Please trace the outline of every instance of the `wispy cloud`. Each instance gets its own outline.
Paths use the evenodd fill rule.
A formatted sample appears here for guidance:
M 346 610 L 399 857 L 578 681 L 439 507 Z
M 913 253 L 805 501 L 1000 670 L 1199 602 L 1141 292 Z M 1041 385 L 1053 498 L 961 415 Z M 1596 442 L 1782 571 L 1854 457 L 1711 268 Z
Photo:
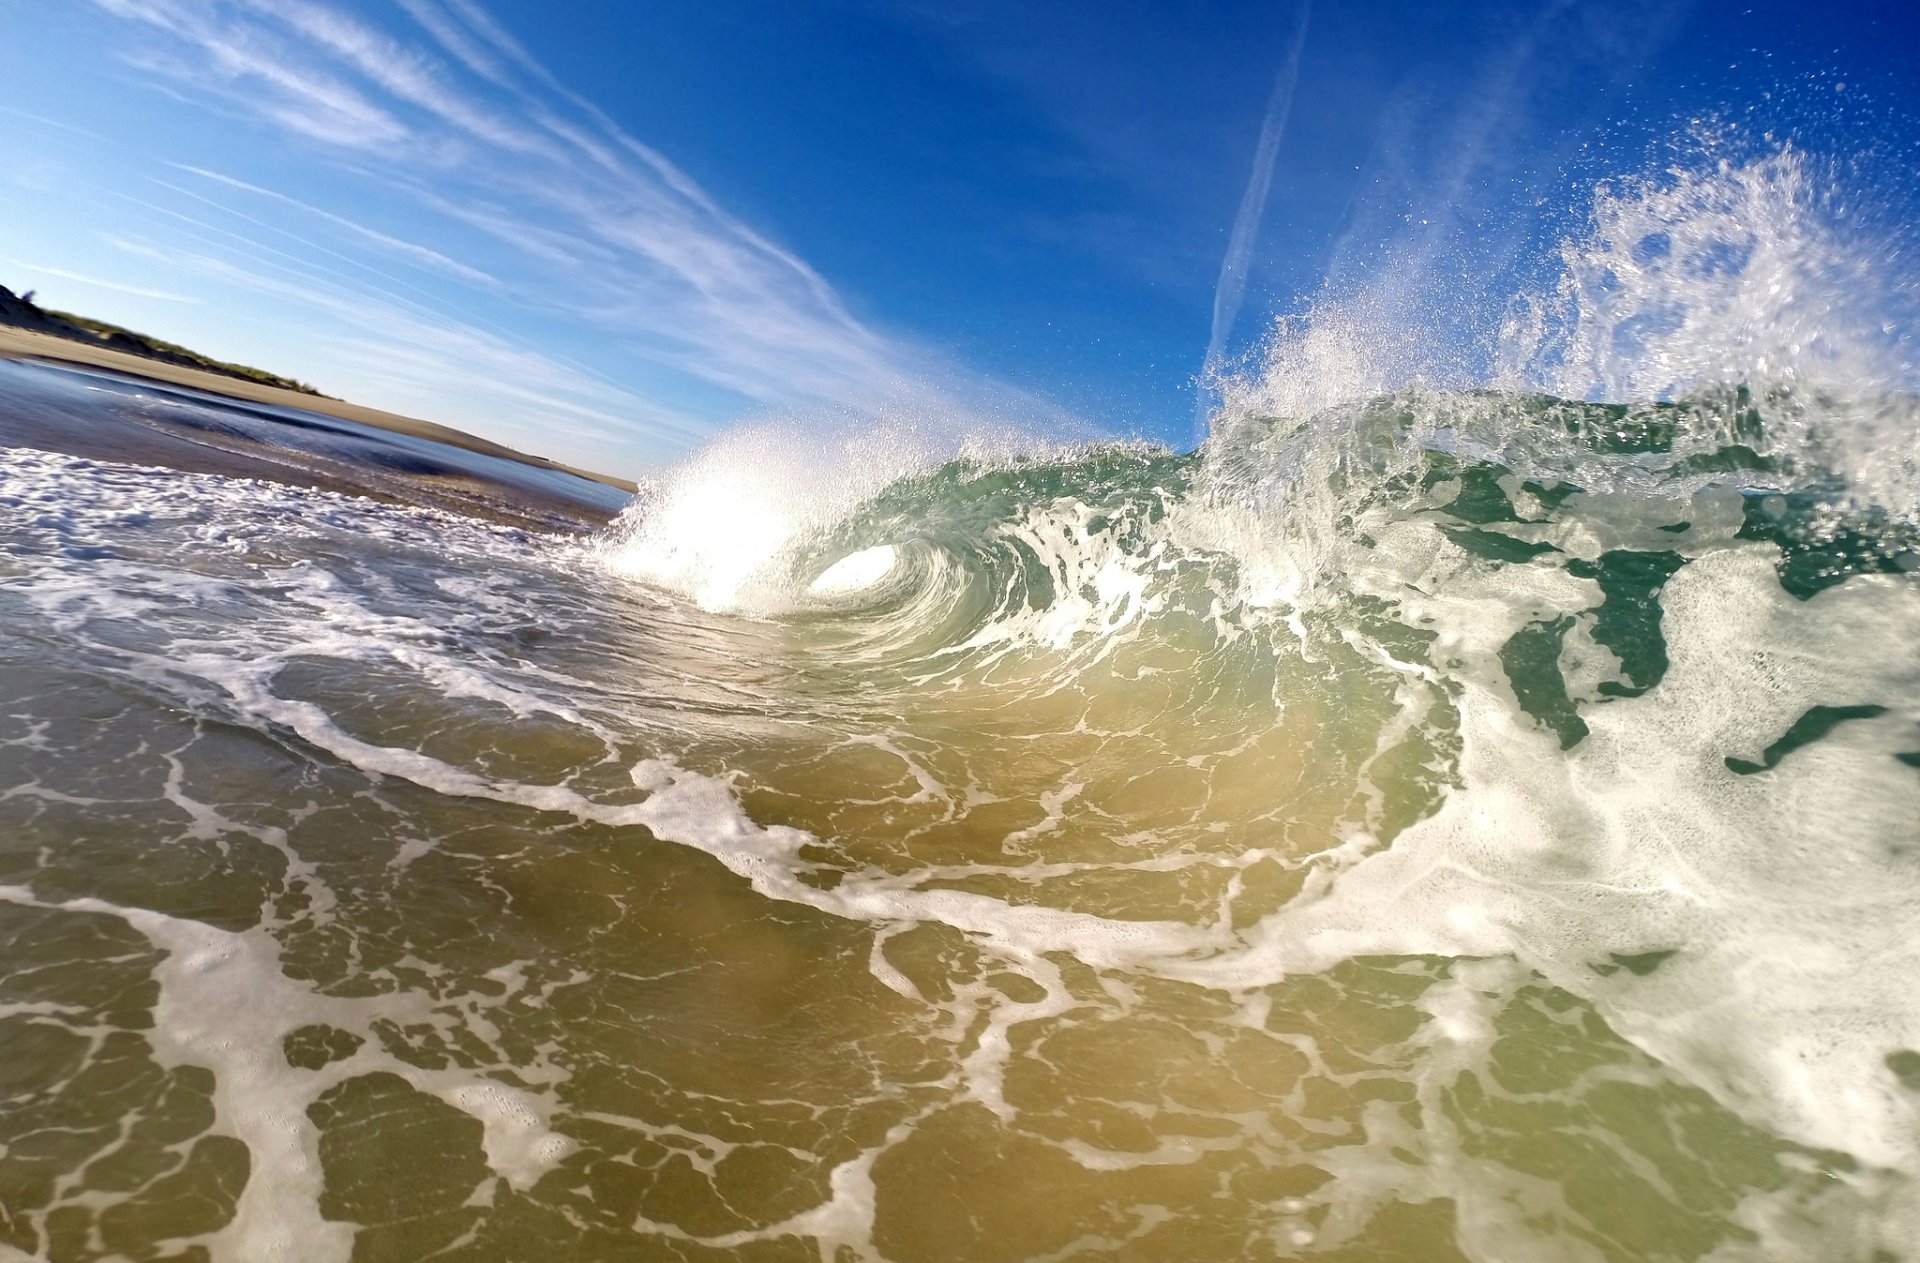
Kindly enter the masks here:
M 35 263 L 17 258 L 9 258 L 5 261 L 11 266 L 42 276 L 51 277 L 105 290 L 156 300 L 185 304 L 198 304 L 200 299 L 163 290 L 136 285 L 53 266 Z
M 958 369 L 933 350 L 875 327 L 853 313 L 831 283 L 797 255 L 723 207 L 679 167 L 560 83 L 473 0 L 399 0 L 410 26 L 384 30 L 321 0 L 92 0 L 144 32 L 134 63 L 170 90 L 245 114 L 341 164 L 354 200 L 325 206 L 238 175 L 187 167 L 199 179 L 288 207 L 450 282 L 506 297 L 628 350 L 650 367 L 636 377 L 664 384 L 666 395 L 735 398 L 735 408 L 822 406 L 863 411 L 949 409 L 970 398 L 1042 406 Z M 367 196 L 398 200 L 411 222 L 434 221 L 434 247 L 365 226 Z M 656 407 L 634 421 L 669 447 L 683 446 L 688 432 L 726 418 L 677 416 Z M 484 251 L 441 249 L 448 239 L 488 242 Z
M 63 120 L 53 118 L 37 113 L 8 106 L 0 106 L 0 114 L 30 123 L 42 128 L 49 128 L 96 141 L 100 141 L 106 139 L 100 133 Z
M 1298 83 L 1300 67 L 1308 30 L 1311 3 L 1302 0 L 1294 36 L 1275 82 L 1263 120 L 1247 184 L 1235 218 L 1217 282 L 1209 341 L 1203 366 L 1203 381 L 1219 370 L 1228 337 L 1243 304 L 1251 259 L 1272 183 L 1280 143 L 1284 137 Z M 1196 405 L 1204 415 L 1207 399 L 1203 391 Z
M 494 287 L 500 283 L 488 273 L 455 260 L 432 248 L 398 238 L 307 202 L 227 175 L 187 164 L 169 163 L 176 168 L 216 184 L 296 208 L 386 252 L 413 264 L 471 284 Z
M 471 19 L 463 23 L 434 0 L 398 0 L 401 8 L 410 16 L 439 44 L 471 72 L 498 85 L 509 86 L 507 72 L 495 50 L 485 47 L 490 41 L 474 32 Z
M 162 50 L 145 45 L 126 54 L 128 63 L 245 106 L 283 128 L 325 143 L 366 147 L 395 145 L 408 138 L 408 131 L 392 113 L 336 73 L 291 53 L 285 40 L 254 24 L 234 20 L 221 6 L 189 0 L 93 0 L 110 14 L 155 28 L 176 40 L 179 48 Z M 191 62 L 176 58 L 181 51 L 194 55 Z

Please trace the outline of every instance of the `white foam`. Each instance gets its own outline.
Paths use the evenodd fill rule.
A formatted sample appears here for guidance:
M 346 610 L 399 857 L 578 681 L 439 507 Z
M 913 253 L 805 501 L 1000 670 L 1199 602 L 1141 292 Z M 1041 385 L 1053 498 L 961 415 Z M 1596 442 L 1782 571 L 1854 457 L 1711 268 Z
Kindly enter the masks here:
M 1339 875 L 1323 897 L 1290 905 L 1250 932 L 1246 948 L 1176 972 L 1218 986 L 1245 988 L 1363 955 L 1516 956 L 1565 988 L 1590 999 L 1619 1032 L 1752 1121 L 1806 1144 L 1845 1151 L 1878 1166 L 1920 1173 L 1920 1111 L 1883 1064 L 1890 1051 L 1920 1046 L 1920 906 L 1905 850 L 1920 845 L 1920 779 L 1886 753 L 1914 713 L 1852 723 L 1760 775 L 1736 776 L 1725 757 L 1753 758 L 1809 708 L 1920 698 L 1920 591 L 1907 579 L 1861 576 L 1801 604 L 1779 589 L 1770 546 L 1709 555 L 1678 571 L 1663 595 L 1672 665 L 1664 682 L 1643 696 L 1588 709 L 1589 738 L 1569 752 L 1518 714 L 1500 689 L 1470 681 L 1461 696 L 1463 784 L 1436 813 Z M 1678 954 L 1648 975 L 1596 972 L 1610 957 L 1673 950 Z
M 497 1081 L 464 1082 L 441 1090 L 441 1099 L 482 1122 L 483 1148 L 490 1168 L 518 1190 L 524 1191 L 578 1148 L 577 1142 L 550 1129 L 549 1104 L 534 1095 Z
M 1553 284 L 1492 302 L 1451 285 L 1422 303 L 1391 258 L 1379 284 L 1323 291 L 1305 316 L 1281 318 L 1257 362 L 1222 383 L 1223 398 L 1180 529 L 1185 540 L 1236 558 L 1244 601 L 1299 606 L 1316 586 L 1339 576 L 1350 523 L 1388 483 L 1418 475 L 1431 452 L 1502 463 L 1520 481 L 1568 482 L 1595 496 L 1617 490 L 1641 513 L 1657 498 L 1684 498 L 1729 480 L 1727 449 L 1750 446 L 1771 463 L 1739 472 L 1740 484 L 1784 490 L 1835 483 L 1833 498 L 1920 522 L 1920 367 L 1906 332 L 1920 316 L 1909 243 L 1897 235 L 1871 236 L 1833 170 L 1788 143 L 1735 157 L 1736 141 L 1707 135 L 1656 174 L 1597 187 L 1584 226 L 1561 242 Z M 1598 412 L 1569 426 L 1525 398 L 1534 393 L 1638 405 L 1687 400 L 1653 418 L 1666 437 L 1653 450 L 1617 451 Z M 1433 336 L 1433 330 L 1465 327 L 1470 347 Z M 1514 397 L 1461 393 L 1488 384 Z M 1614 534 L 1611 547 L 1636 546 Z
M 705 609 L 769 612 L 786 608 L 795 597 L 785 567 L 796 544 L 836 523 L 891 483 L 958 457 L 990 459 L 1042 445 L 1029 438 L 973 418 L 901 419 L 885 423 L 863 420 L 769 422 L 730 429 L 690 456 L 626 510 L 598 545 L 598 556 L 611 570 L 686 595 Z
M 856 551 L 833 563 L 809 585 L 808 591 L 815 595 L 835 595 L 863 590 L 874 586 L 887 577 L 900 562 L 898 550 L 892 546 L 882 544 Z
M 213 1072 L 214 1133 L 235 1137 L 247 1146 L 250 1170 L 231 1221 L 200 1241 L 220 1263 L 336 1263 L 352 1256 L 355 1225 L 326 1219 L 319 1208 L 324 1179 L 319 1153 L 319 1131 L 307 1109 L 338 1083 L 376 1071 L 395 1074 L 481 1121 L 486 1159 L 496 1173 L 517 1188 L 526 1188 L 571 1153 L 575 1143 L 551 1129 L 552 1100 L 470 1072 L 424 1070 L 384 1053 L 371 1026 L 380 1018 L 404 1024 L 446 1024 L 446 999 L 402 992 L 368 998 L 331 997 L 281 972 L 278 945 L 264 929 L 230 932 L 199 922 L 90 898 L 42 902 L 27 887 L 0 887 L 0 900 L 41 908 L 110 915 L 125 921 L 167 954 L 155 971 L 159 992 L 148 1037 L 160 1064 L 202 1066 Z M 282 1041 L 289 1032 L 317 1023 L 355 1032 L 363 1041 L 356 1052 L 318 1068 L 296 1068 L 287 1062 Z M 533 1067 L 534 1076 L 558 1082 L 557 1070 Z M 491 997 L 467 997 L 470 1006 L 497 1002 Z

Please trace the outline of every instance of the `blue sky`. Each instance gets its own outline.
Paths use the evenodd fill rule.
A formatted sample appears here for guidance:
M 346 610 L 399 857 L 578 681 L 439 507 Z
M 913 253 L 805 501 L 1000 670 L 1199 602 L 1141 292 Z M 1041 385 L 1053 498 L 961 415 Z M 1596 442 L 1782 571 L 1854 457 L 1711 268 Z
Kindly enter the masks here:
M 613 472 L 645 473 L 741 418 L 766 413 L 986 415 L 1021 426 L 1188 441 L 1229 245 L 1239 241 L 1244 303 L 1224 303 L 1220 347 L 1231 357 L 1313 296 L 1413 259 L 1463 285 L 1517 282 L 1575 216 L 1594 179 L 1659 163 L 1661 141 L 1706 115 L 1844 150 L 1873 148 L 1912 194 L 1920 32 L 1907 4 L 1425 3 L 1213 4 L 683 0 L 0 0 L 0 284 L 351 397 Z

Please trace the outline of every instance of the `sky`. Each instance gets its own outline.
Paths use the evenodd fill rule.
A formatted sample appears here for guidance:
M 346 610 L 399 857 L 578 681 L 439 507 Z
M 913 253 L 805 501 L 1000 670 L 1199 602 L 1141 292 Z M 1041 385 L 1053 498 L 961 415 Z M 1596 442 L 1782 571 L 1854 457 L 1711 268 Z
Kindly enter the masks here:
M 1870 151 L 1896 202 L 1920 189 L 1920 19 L 1910 4 L 1367 0 L 1218 3 L 808 0 L 0 0 L 0 285 L 390 411 L 428 418 L 592 469 L 644 476 L 740 421 L 766 416 L 987 418 L 1040 432 L 1144 437 L 1185 448 L 1209 399 L 1203 370 L 1245 357 L 1286 313 L 1407 267 L 1465 287 L 1522 282 L 1600 179 L 1657 166 L 1673 137 L 1709 118 L 1843 152 Z

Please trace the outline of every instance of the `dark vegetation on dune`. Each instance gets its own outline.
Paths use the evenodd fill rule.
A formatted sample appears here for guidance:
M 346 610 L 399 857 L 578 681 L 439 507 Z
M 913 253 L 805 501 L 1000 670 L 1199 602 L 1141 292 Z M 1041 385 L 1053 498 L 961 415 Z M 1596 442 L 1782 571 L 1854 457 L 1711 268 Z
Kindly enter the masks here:
M 32 291 L 21 297 L 0 286 L 0 323 L 181 366 L 324 398 L 332 398 L 305 383 L 248 366 L 215 360 L 175 344 L 105 322 L 69 313 L 41 308 L 32 301 Z

